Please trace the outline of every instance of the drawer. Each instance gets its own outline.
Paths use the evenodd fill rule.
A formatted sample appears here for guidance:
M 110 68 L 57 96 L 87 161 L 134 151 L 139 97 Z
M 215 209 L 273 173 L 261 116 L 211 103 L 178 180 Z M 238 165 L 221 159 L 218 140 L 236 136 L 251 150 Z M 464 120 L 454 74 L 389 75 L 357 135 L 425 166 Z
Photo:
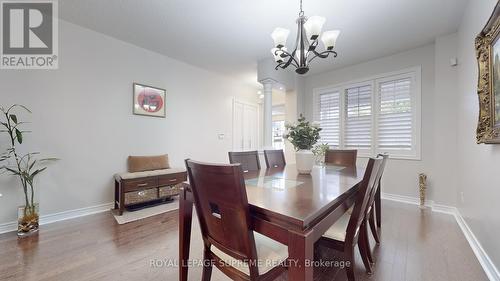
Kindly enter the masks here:
M 164 186 L 173 185 L 186 181 L 186 173 L 174 173 L 176 174 L 163 175 L 159 176 L 158 179 L 158 186 Z
M 152 189 L 148 189 L 142 190 L 129 192 L 125 193 L 125 199 L 124 201 L 125 205 L 130 205 L 135 204 L 142 203 L 155 200 L 158 199 L 158 189 L 156 188 L 150 188 Z
M 178 185 L 168 186 L 164 186 L 159 188 L 159 197 L 162 198 L 174 196 L 179 194 L 181 185 L 177 184 Z
M 123 186 L 123 189 L 125 192 L 138 190 L 142 190 L 150 188 L 157 187 L 158 186 L 158 182 L 157 178 L 145 178 L 147 179 L 141 178 L 143 179 L 139 179 L 127 180 L 122 182 Z

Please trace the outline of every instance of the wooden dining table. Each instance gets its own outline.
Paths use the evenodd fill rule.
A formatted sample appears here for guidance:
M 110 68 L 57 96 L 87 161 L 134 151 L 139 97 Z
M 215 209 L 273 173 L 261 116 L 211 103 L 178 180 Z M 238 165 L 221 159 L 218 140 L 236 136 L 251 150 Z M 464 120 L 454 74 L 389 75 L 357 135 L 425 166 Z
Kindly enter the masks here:
M 345 212 L 354 202 L 354 196 L 364 175 L 365 167 L 361 166 L 353 167 L 329 166 L 315 166 L 310 175 L 299 174 L 295 165 L 286 165 L 285 167 L 264 169 L 257 171 L 244 173 L 248 199 L 253 226 L 253 230 L 260 233 L 288 246 L 289 257 L 288 280 L 295 281 L 313 281 L 313 267 L 309 266 L 314 257 L 314 244 Z M 181 190 L 179 209 L 179 280 L 187 281 L 192 219 L 193 215 L 193 196 L 188 184 Z M 380 223 L 380 187 L 376 199 L 377 223 Z

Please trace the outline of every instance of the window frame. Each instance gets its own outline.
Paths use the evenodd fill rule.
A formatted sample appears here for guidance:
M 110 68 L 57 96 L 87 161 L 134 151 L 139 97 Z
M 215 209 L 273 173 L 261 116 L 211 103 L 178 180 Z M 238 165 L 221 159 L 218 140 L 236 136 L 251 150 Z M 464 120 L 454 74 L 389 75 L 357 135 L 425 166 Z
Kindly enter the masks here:
M 316 120 L 319 103 L 319 95 L 327 93 L 336 92 L 340 93 L 340 123 L 339 127 L 340 133 L 339 145 L 338 149 L 345 149 L 345 129 L 346 117 L 345 113 L 346 97 L 346 89 L 356 87 L 367 85 L 371 85 L 372 93 L 371 101 L 372 103 L 371 138 L 371 148 L 366 150 L 362 149 L 358 151 L 358 157 L 371 157 L 381 153 L 387 152 L 394 159 L 417 160 L 421 160 L 421 65 L 401 70 L 371 76 L 365 78 L 348 81 L 329 86 L 316 88 L 313 89 L 313 119 Z M 378 134 L 377 127 L 380 108 L 380 84 L 385 82 L 397 80 L 410 77 L 411 81 L 410 95 L 412 114 L 412 150 L 394 150 L 384 151 L 384 149 L 378 149 Z

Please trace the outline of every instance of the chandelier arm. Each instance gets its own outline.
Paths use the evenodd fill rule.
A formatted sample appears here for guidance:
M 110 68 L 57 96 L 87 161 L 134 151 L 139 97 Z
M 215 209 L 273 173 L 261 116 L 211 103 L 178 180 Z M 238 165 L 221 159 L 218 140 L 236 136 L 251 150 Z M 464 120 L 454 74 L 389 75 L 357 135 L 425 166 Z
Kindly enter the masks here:
M 296 64 L 292 64 L 297 67 L 298 67 L 298 62 L 296 60 L 293 55 L 295 52 L 295 51 L 291 54 L 286 51 L 282 50 L 280 51 L 283 52 L 286 56 L 284 57 L 289 57 L 289 59 L 283 68 L 285 68 L 289 66 L 293 61 Z
M 307 62 L 309 63 L 313 60 L 318 57 L 323 58 L 327 58 L 332 53 L 334 58 L 337 57 L 337 53 L 335 51 L 329 50 L 324 51 L 320 53 L 319 53 L 314 50 L 312 51 L 315 55 Z

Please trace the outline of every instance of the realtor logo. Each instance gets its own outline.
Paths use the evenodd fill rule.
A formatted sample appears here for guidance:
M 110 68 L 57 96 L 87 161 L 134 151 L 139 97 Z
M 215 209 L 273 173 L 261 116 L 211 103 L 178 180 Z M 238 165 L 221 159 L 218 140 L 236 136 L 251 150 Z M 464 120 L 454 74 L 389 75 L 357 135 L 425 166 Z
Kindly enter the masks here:
M 5 69 L 58 69 L 58 38 L 57 1 L 2 1 L 1 4 L 2 25 L 1 30 L 1 37 L 0 68 Z

